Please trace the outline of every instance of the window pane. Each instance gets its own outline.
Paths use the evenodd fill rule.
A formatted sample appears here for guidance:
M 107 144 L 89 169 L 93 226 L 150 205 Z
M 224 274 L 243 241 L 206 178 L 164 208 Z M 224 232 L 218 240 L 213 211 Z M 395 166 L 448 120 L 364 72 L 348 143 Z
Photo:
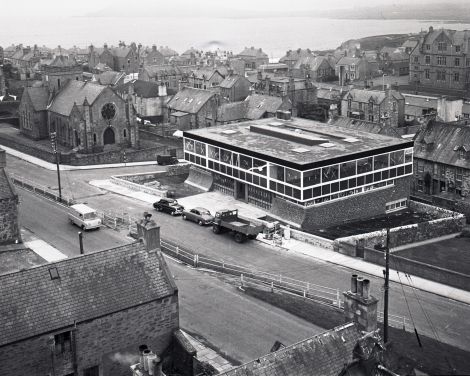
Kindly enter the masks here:
M 404 151 L 402 150 L 400 151 L 398 151 L 390 153 L 390 166 L 394 166 L 396 165 L 403 164 L 404 162 Z
M 206 153 L 206 151 L 205 144 L 200 142 L 196 142 L 195 145 L 195 152 L 200 155 L 205 155 Z
M 293 190 L 292 192 L 293 188 L 291 187 L 286 185 L 285 188 L 285 194 L 292 197 L 293 195 Z
M 388 152 L 387 154 L 383 154 L 375 156 L 374 159 L 374 170 L 382 169 L 390 167 L 389 166 L 389 157 Z
M 187 139 L 185 143 L 185 150 L 186 150 L 190 152 L 194 152 L 195 147 L 194 140 Z
M 252 159 L 253 158 L 249 157 L 243 155 L 240 155 L 240 167 L 243 169 L 247 170 L 252 168 Z
M 267 174 L 267 163 L 261 160 L 260 160 L 253 158 L 253 164 L 254 172 L 258 174 L 266 176 Z
M 322 195 L 329 194 L 330 192 L 330 184 L 326 184 L 322 186 Z
M 314 169 L 316 170 L 305 171 L 303 175 L 303 183 L 304 187 L 307 187 L 315 185 L 320 184 L 321 170 L 319 169 Z
M 235 166 L 239 166 L 239 155 L 236 153 L 232 153 L 232 164 Z
M 350 162 L 342 163 L 340 166 L 340 178 L 343 178 L 352 176 L 356 175 L 356 161 L 354 161 Z
M 366 173 L 372 171 L 373 162 L 373 158 L 372 157 L 369 157 L 365 158 L 357 160 L 357 173 L 359 174 Z
M 335 192 L 339 191 L 339 184 L 337 181 L 336 183 L 332 183 L 331 186 L 331 191 L 332 193 Z
M 333 166 L 323 167 L 322 170 L 322 181 L 325 182 L 336 180 L 338 179 L 338 173 L 339 173 L 338 169 L 338 165 L 331 165 Z
M 271 164 L 270 166 L 270 170 L 269 175 L 270 173 L 270 178 L 275 179 L 280 181 L 284 181 L 284 167 L 275 164 Z
M 412 162 L 412 158 L 413 150 L 411 149 L 407 149 L 405 152 L 405 163 L 409 163 Z
M 208 148 L 209 158 L 211 158 L 215 160 L 219 160 L 219 148 L 209 145 Z
M 312 189 L 312 197 L 317 197 L 321 195 L 321 187 L 316 187 Z
M 230 151 L 224 149 L 220 149 L 220 161 L 225 163 L 227 164 L 231 164 L 231 160 L 232 154 Z
M 300 186 L 300 180 L 301 174 L 300 172 L 289 168 L 285 168 L 286 180 L 286 182 L 293 185 Z

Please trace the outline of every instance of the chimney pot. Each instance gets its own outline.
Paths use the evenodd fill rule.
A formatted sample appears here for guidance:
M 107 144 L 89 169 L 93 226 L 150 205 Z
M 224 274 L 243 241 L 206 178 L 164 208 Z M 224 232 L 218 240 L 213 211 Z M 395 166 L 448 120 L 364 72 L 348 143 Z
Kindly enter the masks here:
M 150 354 L 152 354 L 151 350 L 147 349 L 146 348 L 143 352 L 143 367 L 145 371 L 149 371 L 148 364 L 148 359 Z
M 356 292 L 357 294 L 357 279 L 358 275 L 357 274 L 353 274 L 351 278 L 351 292 L 355 294 Z
M 357 280 L 357 295 L 360 297 L 364 296 L 363 295 L 363 284 L 364 278 L 362 277 L 358 277 Z
M 364 279 L 363 282 L 362 287 L 363 285 L 363 291 L 362 295 L 364 299 L 369 299 L 370 293 L 370 280 L 368 279 Z

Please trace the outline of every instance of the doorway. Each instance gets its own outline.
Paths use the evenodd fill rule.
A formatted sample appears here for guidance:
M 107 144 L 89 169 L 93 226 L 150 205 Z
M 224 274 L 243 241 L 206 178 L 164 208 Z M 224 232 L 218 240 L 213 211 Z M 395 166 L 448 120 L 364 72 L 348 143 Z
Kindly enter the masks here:
M 238 200 L 247 201 L 247 185 L 244 183 L 236 180 L 235 183 L 235 198 Z
M 103 143 L 104 145 L 113 144 L 115 143 L 115 135 L 114 130 L 110 127 L 109 127 L 104 131 L 103 138 Z

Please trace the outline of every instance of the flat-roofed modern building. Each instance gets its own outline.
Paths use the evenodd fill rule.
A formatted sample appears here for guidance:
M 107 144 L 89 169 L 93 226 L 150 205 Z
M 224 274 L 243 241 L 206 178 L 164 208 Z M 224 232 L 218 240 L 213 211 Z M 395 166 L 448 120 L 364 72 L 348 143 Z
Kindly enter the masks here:
M 313 121 L 299 118 L 289 118 L 289 114 L 281 113 L 277 118 L 264 119 L 188 131 L 184 132 L 184 151 L 186 160 L 211 172 L 213 177 L 213 188 L 232 195 L 237 198 L 269 210 L 274 215 L 308 229 L 321 227 L 382 214 L 405 206 L 408 199 L 413 165 L 413 141 L 349 129 L 337 128 Z

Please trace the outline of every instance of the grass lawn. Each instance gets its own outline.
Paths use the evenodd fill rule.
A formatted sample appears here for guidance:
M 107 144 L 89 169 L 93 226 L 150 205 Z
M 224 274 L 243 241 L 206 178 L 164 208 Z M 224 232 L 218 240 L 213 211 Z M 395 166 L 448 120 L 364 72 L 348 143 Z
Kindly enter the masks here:
M 465 238 L 455 238 L 407 249 L 400 251 L 394 252 L 395 255 L 447 269 L 465 274 L 470 275 L 470 238 Z
M 414 368 L 431 375 L 459 375 L 468 374 L 470 367 L 470 352 L 465 351 L 424 336 L 419 336 L 423 347 L 419 347 L 415 334 L 389 327 L 389 341 L 386 364 L 391 370 L 400 374 L 410 374 Z M 276 291 L 272 294 L 270 291 L 249 287 L 245 288 L 247 294 L 260 299 L 328 330 L 344 323 L 344 316 L 342 311 L 285 293 Z

